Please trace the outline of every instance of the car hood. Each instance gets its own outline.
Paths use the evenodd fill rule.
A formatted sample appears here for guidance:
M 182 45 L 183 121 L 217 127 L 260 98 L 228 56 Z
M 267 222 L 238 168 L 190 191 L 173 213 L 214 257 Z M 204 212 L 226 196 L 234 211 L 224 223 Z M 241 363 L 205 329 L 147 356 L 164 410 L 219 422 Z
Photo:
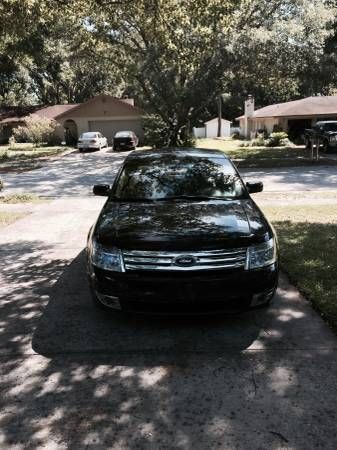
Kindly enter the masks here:
M 123 203 L 107 201 L 97 222 L 94 233 L 96 239 L 106 247 L 115 246 L 122 249 L 165 250 L 211 249 L 244 246 L 254 242 L 261 242 L 265 240 L 270 232 L 270 228 L 265 218 L 251 199 L 228 201 L 217 200 L 196 202 L 177 201 L 137 203 L 139 202 Z

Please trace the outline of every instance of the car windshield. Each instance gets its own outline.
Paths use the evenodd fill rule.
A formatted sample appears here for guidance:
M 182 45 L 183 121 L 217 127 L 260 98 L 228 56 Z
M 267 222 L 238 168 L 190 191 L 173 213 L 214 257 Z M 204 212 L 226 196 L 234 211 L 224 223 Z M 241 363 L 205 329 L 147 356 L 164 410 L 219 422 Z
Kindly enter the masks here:
M 225 157 L 204 157 L 185 155 L 160 155 L 150 158 L 135 158 L 127 161 L 118 181 L 113 197 L 118 200 L 159 200 L 205 198 L 236 199 L 245 195 L 242 183 L 231 163 Z
M 132 133 L 128 131 L 120 131 L 122 132 L 118 132 L 115 134 L 115 138 L 126 137 L 131 137 L 132 135 Z
M 83 133 L 81 136 L 81 138 L 85 138 L 83 139 L 90 138 L 95 138 L 97 137 L 97 133 L 95 132 L 85 132 L 87 133 Z

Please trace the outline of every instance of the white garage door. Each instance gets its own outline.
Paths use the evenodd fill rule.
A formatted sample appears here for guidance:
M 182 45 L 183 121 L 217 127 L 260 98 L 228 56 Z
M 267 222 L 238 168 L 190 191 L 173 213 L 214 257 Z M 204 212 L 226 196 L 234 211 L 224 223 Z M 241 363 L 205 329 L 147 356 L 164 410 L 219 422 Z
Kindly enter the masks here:
M 105 121 L 89 121 L 89 131 L 96 131 L 101 132 L 104 136 L 108 138 L 109 144 L 110 144 L 112 139 L 114 135 L 117 131 L 125 131 L 127 130 L 134 131 L 139 138 L 142 138 L 143 133 L 142 132 L 141 124 L 140 120 L 118 120 L 112 121 L 107 120 Z

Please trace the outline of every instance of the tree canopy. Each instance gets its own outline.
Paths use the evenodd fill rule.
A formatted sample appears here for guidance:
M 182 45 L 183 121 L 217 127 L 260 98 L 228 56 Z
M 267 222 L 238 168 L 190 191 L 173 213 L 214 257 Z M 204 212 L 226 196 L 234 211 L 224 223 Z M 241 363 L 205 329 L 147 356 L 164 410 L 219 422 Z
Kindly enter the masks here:
M 157 114 L 174 134 L 209 117 L 216 112 L 216 97 L 222 93 L 228 93 L 224 111 L 225 116 L 231 119 L 241 112 L 244 98 L 249 94 L 255 95 L 257 106 L 313 95 L 328 95 L 336 92 L 337 39 L 336 2 L 331 0 L 91 0 L 58 1 L 45 0 L 3 0 L 0 5 L 0 100 L 2 104 L 20 104 L 39 103 L 50 104 L 83 101 L 99 93 L 108 93 L 115 96 L 128 95 L 136 97 L 138 103 L 150 113 Z

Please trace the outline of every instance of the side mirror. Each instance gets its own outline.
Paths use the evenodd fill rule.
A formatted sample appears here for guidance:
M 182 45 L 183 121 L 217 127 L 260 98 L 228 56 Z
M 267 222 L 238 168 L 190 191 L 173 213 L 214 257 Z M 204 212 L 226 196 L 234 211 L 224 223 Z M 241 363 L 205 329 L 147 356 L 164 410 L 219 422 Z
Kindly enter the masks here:
M 99 185 L 94 185 L 93 188 L 93 194 L 99 196 L 108 196 L 110 191 L 110 185 L 106 184 L 101 184 Z
M 255 193 L 263 191 L 263 182 L 258 182 L 250 183 L 252 182 L 247 182 L 246 185 L 246 187 L 249 193 Z

